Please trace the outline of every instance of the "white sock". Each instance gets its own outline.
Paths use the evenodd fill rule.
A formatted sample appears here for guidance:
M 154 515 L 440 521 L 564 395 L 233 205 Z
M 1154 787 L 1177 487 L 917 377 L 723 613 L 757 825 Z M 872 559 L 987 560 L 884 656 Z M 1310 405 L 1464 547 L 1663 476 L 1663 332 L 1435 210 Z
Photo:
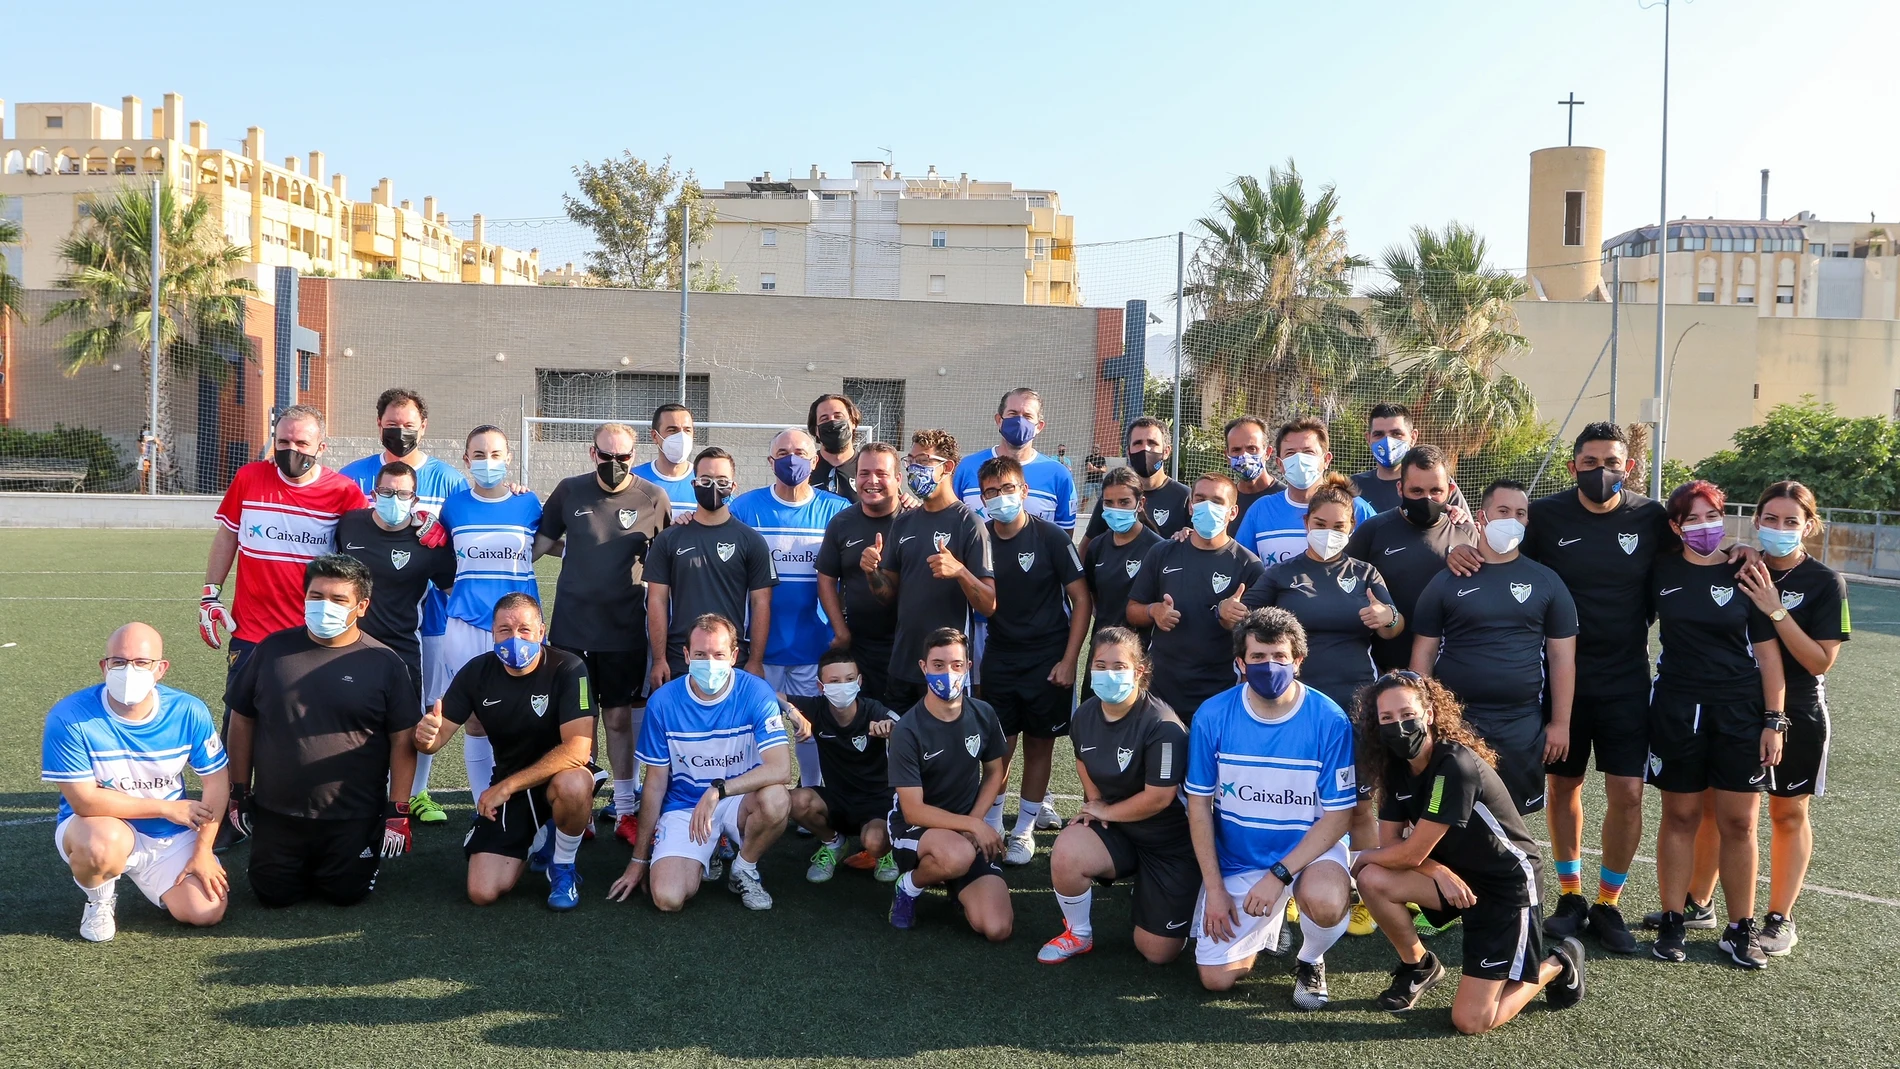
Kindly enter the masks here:
M 113 896 L 116 892 L 117 878 L 109 879 L 94 887 L 87 887 L 79 882 L 75 876 L 74 882 L 85 894 L 90 903 L 98 903 Z
M 1041 803 L 1021 800 L 1019 804 L 1018 814 L 1013 827 L 1013 833 L 1015 837 L 1028 838 L 1033 837 L 1035 822 L 1041 811 Z
M 616 817 L 636 814 L 638 801 L 637 781 L 633 779 L 614 779 L 612 783 L 614 794 L 614 812 Z
M 553 854 L 553 864 L 573 864 L 583 838 L 581 834 L 570 835 L 557 829 L 555 831 L 555 844 Z
M 796 743 L 796 752 L 799 769 L 799 786 L 804 787 L 813 787 L 819 785 L 822 781 L 819 759 L 819 750 L 815 738 Z
M 1299 922 L 1302 935 L 1302 944 L 1297 956 L 1300 961 L 1312 964 L 1321 962 L 1327 950 L 1345 934 L 1350 920 L 1349 916 L 1342 918 L 1337 925 L 1330 927 L 1321 927 L 1312 920 L 1309 912 L 1302 908 Z
M 754 878 L 758 878 L 758 871 L 755 863 L 746 860 L 742 856 L 733 858 L 729 865 L 730 872 L 748 875 Z
M 1057 893 L 1061 911 L 1071 930 L 1077 937 L 1092 938 L 1091 908 L 1092 904 L 1092 889 L 1085 889 L 1079 896 L 1067 896 Z
M 840 833 L 835 833 L 833 838 L 824 844 L 829 847 L 838 852 L 842 852 L 846 845 L 847 841 L 845 836 Z
M 433 763 L 434 754 L 417 753 L 415 774 L 411 792 L 412 796 L 427 793 L 429 778 Z
M 1001 795 L 994 801 L 985 818 L 987 823 L 1000 834 L 1004 833 L 1003 819 L 1004 803 Z
M 494 755 L 492 743 L 486 736 L 464 736 L 464 756 L 466 772 L 473 798 L 478 799 L 492 784 L 494 765 Z
M 899 879 L 898 886 L 906 895 L 914 897 L 921 895 L 921 889 L 914 883 L 912 872 L 906 872 Z

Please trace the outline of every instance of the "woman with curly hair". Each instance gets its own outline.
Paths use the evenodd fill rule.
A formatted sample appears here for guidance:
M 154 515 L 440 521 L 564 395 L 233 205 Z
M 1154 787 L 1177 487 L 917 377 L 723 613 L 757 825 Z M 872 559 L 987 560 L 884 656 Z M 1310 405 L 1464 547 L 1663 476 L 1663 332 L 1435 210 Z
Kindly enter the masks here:
M 1409 1010 L 1444 976 L 1443 965 L 1420 943 L 1407 903 L 1416 903 L 1436 926 L 1463 917 L 1464 965 L 1451 1013 L 1454 1026 L 1465 1035 L 1487 1032 L 1513 1019 L 1541 990 L 1552 1010 L 1575 1006 L 1585 992 L 1583 946 L 1573 936 L 1546 953 L 1541 942 L 1540 861 L 1535 845 L 1495 767 L 1496 753 L 1463 722 L 1460 704 L 1441 683 L 1405 670 L 1381 676 L 1359 693 L 1357 774 L 1378 800 L 1382 847 L 1360 853 L 1353 869 L 1363 899 L 1401 959 L 1391 986 L 1378 999 L 1379 1006 L 1395 1012 Z

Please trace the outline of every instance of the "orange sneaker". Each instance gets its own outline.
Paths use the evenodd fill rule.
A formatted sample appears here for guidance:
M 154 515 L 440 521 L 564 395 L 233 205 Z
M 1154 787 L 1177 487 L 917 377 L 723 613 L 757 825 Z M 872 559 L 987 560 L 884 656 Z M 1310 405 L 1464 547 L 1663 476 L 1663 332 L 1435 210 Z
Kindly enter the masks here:
M 861 850 L 846 858 L 842 863 L 847 867 L 858 870 L 869 870 L 875 867 L 878 859 L 872 857 L 867 851 Z
M 1066 922 L 1063 933 L 1046 943 L 1038 954 L 1038 962 L 1045 964 L 1058 964 L 1066 961 L 1073 957 L 1090 952 L 1093 946 L 1092 937 L 1077 936 Z
M 625 814 L 618 817 L 615 824 L 615 836 L 632 848 L 636 843 L 638 834 L 638 818 L 632 814 Z

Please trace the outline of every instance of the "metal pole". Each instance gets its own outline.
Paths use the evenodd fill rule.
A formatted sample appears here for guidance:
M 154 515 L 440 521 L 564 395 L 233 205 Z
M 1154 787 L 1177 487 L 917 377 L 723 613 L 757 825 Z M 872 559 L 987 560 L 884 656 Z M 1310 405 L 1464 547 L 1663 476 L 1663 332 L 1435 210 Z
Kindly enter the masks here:
M 688 302 L 690 287 L 690 203 L 682 191 L 681 204 L 682 245 L 681 278 L 681 293 L 678 354 L 678 403 L 685 405 L 687 401 L 687 353 L 689 326 Z
M 1620 302 L 1620 248 L 1612 257 L 1612 304 L 1613 316 L 1610 337 L 1610 378 L 1609 423 L 1618 424 L 1620 379 L 1619 354 Z
M 148 421 L 148 444 L 149 468 L 148 493 L 157 495 L 159 486 L 159 365 L 162 353 L 161 338 L 162 315 L 161 310 L 162 233 L 160 216 L 163 175 L 154 176 L 152 188 L 151 258 L 150 297 L 150 391 Z
M 1650 492 L 1653 499 L 1662 493 L 1664 454 L 1662 439 L 1665 383 L 1664 340 L 1665 334 L 1668 236 L 1667 215 L 1667 172 L 1669 47 L 1671 4 L 1669 0 L 1663 0 L 1665 23 L 1663 70 L 1661 161 L 1659 204 L 1658 260 L 1654 401 L 1655 406 L 1651 453 Z
M 1170 453 L 1170 476 L 1178 480 L 1180 472 L 1180 457 L 1185 437 L 1182 426 L 1182 383 L 1184 292 L 1185 233 L 1177 231 L 1177 244 L 1176 324 L 1174 354 L 1172 432 L 1173 442 Z M 1145 380 L 1146 371 L 1145 367 L 1142 372 Z

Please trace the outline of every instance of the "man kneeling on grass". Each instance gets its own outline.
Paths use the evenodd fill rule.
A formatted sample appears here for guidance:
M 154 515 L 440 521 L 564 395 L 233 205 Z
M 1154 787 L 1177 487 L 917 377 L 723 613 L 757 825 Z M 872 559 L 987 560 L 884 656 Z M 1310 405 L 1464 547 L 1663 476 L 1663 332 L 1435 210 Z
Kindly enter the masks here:
M 888 883 L 899 878 L 891 851 L 886 817 L 891 805 L 886 741 L 900 718 L 877 699 L 861 694 L 861 674 L 854 654 L 846 649 L 833 649 L 822 655 L 815 666 L 822 693 L 816 696 L 779 695 L 797 717 L 799 738 L 815 742 L 820 775 L 815 786 L 797 788 L 790 793 L 790 817 L 821 841 L 806 874 L 813 883 L 831 880 L 843 855 L 847 836 L 857 835 L 868 858 L 876 859 L 876 879 Z
M 458 671 L 443 698 L 441 712 L 426 714 L 415 728 L 415 744 L 420 753 L 436 754 L 471 716 L 479 716 L 495 753 L 495 778 L 476 801 L 477 820 L 465 839 L 468 897 L 477 905 L 491 904 L 517 884 L 524 868 L 546 873 L 550 884 L 548 907 L 564 912 L 578 906 L 580 880 L 574 865 L 600 777 L 591 762 L 595 719 L 589 676 L 579 656 L 545 644 L 542 609 L 532 596 L 516 591 L 498 599 L 492 620 L 493 651 L 470 660 Z
M 1514 802 L 1495 768 L 1496 754 L 1463 721 L 1458 701 L 1440 683 L 1407 671 L 1388 672 L 1360 693 L 1359 775 L 1378 795 L 1382 848 L 1361 852 L 1354 866 L 1362 898 L 1401 959 L 1391 986 L 1377 1000 L 1382 1009 L 1408 1011 L 1445 975 L 1442 964 L 1421 943 L 1406 903 L 1417 903 L 1431 923 L 1441 926 L 1463 917 L 1464 964 L 1452 1011 L 1453 1026 L 1465 1034 L 1485 1033 L 1510 1021 L 1542 990 L 1551 1009 L 1574 1007 L 1585 992 L 1582 943 L 1570 936 L 1546 954 L 1542 946 L 1539 856 Z

